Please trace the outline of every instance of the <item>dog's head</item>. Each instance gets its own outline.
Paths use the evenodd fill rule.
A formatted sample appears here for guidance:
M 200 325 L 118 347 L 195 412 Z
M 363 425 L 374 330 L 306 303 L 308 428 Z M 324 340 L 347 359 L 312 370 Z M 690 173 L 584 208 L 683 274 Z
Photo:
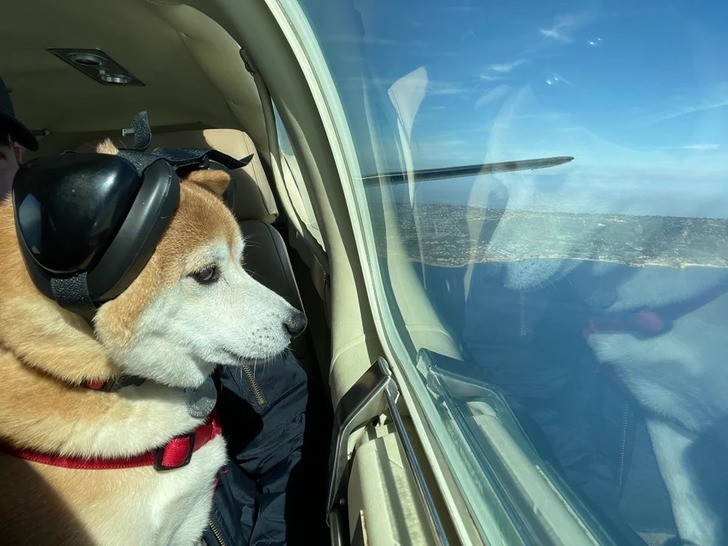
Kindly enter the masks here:
M 11 226 L 6 220 L 9 212 L 6 204 L 0 229 L 3 241 L 0 249 L 8 259 L 8 271 L 0 274 L 0 283 L 7 276 L 9 293 L 0 297 L 0 319 L 5 325 L 14 324 L 0 333 L 0 341 L 20 358 L 50 374 L 74 382 L 112 375 L 119 371 L 179 387 L 196 387 L 209 375 L 217 364 L 229 365 L 270 358 L 284 350 L 292 337 L 305 327 L 305 317 L 282 298 L 253 279 L 242 267 L 244 241 L 236 221 L 221 199 L 230 179 L 227 173 L 217 170 L 193 171 L 181 180 L 179 205 L 168 227 L 141 273 L 121 295 L 101 305 L 93 319 L 93 333 L 81 320 L 41 294 L 33 285 L 24 269 L 17 243 L 8 244 Z M 118 150 L 108 141 L 99 146 L 98 152 L 114 154 Z M 74 356 L 89 362 L 69 362 Z

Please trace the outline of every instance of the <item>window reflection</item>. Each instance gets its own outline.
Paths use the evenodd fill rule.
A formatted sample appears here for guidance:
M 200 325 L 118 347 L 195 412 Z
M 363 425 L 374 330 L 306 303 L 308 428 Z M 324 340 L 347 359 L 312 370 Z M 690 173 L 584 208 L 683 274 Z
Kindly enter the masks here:
M 676 537 L 699 545 L 728 542 L 728 472 L 722 463 L 728 454 L 728 370 L 723 357 L 728 331 L 728 190 L 728 63 L 728 5 L 717 2 L 567 2 L 560 5 L 526 0 L 517 2 L 352 2 L 360 36 L 347 36 L 327 27 L 314 1 L 305 1 L 345 105 L 357 84 L 340 56 L 342 41 L 354 42 L 367 70 L 366 83 L 389 101 L 389 114 L 399 122 L 399 143 L 380 142 L 383 154 L 392 153 L 410 176 L 401 176 L 402 187 L 393 190 L 399 233 L 431 300 L 468 355 L 461 372 L 500 391 L 541 456 L 553 464 L 590 507 L 615 532 L 634 541 L 661 545 Z M 557 156 L 574 156 L 572 162 L 544 169 L 486 173 L 419 183 L 412 171 Z M 388 236 L 383 220 L 374 226 L 381 243 Z M 364 174 L 378 175 L 375 163 L 361 161 Z M 380 199 L 380 189 L 370 184 L 367 195 L 373 203 Z M 385 117 L 372 114 L 371 123 L 390 123 Z M 364 144 L 369 134 L 354 134 Z

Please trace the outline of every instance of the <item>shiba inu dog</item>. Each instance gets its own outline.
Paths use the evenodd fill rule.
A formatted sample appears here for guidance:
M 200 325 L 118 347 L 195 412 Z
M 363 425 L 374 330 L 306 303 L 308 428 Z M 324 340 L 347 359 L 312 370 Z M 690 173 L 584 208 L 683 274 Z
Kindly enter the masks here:
M 40 293 L 26 269 L 19 245 L 12 201 L 0 204 L 0 287 L 0 443 L 0 481 L 4 488 L 0 500 L 0 538 L 6 543 L 86 544 L 193 544 L 199 539 L 207 521 L 216 474 L 225 461 L 225 444 L 214 421 L 198 407 L 210 384 L 209 377 L 216 365 L 234 365 L 268 358 L 285 350 L 291 338 L 305 328 L 305 317 L 276 294 L 254 281 L 241 267 L 244 242 L 235 219 L 220 199 L 231 178 L 222 170 L 195 170 L 181 177 L 177 210 L 142 271 L 118 297 L 101 304 L 90 322 Z M 128 375 L 137 379 L 109 392 L 88 386 L 108 384 Z M 97 148 L 99 153 L 118 153 L 108 140 Z

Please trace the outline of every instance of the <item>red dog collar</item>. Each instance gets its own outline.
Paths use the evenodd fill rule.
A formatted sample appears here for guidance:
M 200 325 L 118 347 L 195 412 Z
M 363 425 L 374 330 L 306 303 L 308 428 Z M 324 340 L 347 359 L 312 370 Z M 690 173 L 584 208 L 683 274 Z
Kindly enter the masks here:
M 95 470 L 120 469 L 144 466 L 152 466 L 159 471 L 176 469 L 187 465 L 190 461 L 193 453 L 217 436 L 222 432 L 216 412 L 213 412 L 206 422 L 189 434 L 178 436 L 170 440 L 165 445 L 142 454 L 124 458 L 100 458 L 66 457 L 25 449 L 6 449 L 5 451 L 22 459 L 38 463 L 73 469 Z

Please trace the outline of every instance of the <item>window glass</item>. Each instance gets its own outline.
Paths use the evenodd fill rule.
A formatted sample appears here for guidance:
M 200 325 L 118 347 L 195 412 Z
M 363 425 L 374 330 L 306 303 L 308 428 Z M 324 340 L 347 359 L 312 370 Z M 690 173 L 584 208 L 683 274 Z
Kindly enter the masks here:
M 403 0 L 398 2 L 355 0 L 346 26 L 330 14 L 328 1 L 300 1 L 321 46 L 351 126 L 381 264 L 386 269 L 395 239 L 446 327 L 458 342 L 464 358 L 451 360 L 414 344 L 409 370 L 428 388 L 417 391 L 441 412 L 431 418 L 447 425 L 451 439 L 478 464 L 461 474 L 464 490 L 473 477 L 497 490 L 522 534 L 536 536 L 524 500 L 530 493 L 511 467 L 517 463 L 540 471 L 583 516 L 619 542 L 661 544 L 677 539 L 698 545 L 728 542 L 728 366 L 725 361 L 728 317 L 728 3 L 696 0 L 560 1 Z M 394 314 L 403 303 L 388 297 Z M 367 119 L 362 122 L 361 101 L 366 102 Z M 470 490 L 472 507 L 481 493 Z
M 306 230 L 320 246 L 324 248 L 323 240 L 316 219 L 308 192 L 304 184 L 301 172 L 289 138 L 276 106 L 273 107 L 281 156 L 280 160 L 283 179 L 287 196 L 296 218 L 294 223 L 301 231 Z

